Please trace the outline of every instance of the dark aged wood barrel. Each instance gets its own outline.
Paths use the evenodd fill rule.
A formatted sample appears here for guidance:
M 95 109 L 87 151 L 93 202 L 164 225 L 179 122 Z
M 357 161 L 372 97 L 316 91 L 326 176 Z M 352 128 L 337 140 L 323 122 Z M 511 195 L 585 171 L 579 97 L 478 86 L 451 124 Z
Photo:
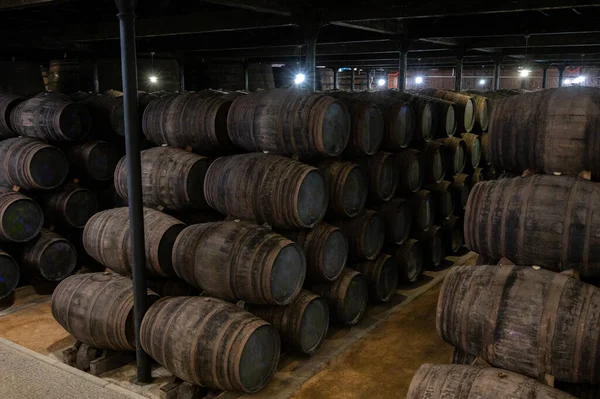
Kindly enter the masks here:
M 457 119 L 455 106 L 453 102 L 437 98 L 419 95 L 422 97 L 430 98 L 435 106 L 435 111 L 434 115 L 437 120 L 436 124 L 435 136 L 441 138 L 454 136 L 457 129 Z
M 464 243 L 464 239 L 463 220 L 457 216 L 453 215 L 441 222 L 444 236 L 444 242 L 446 245 L 446 250 L 450 253 L 457 253 L 460 249 Z
M 32 199 L 20 193 L 4 187 L 0 186 L 0 241 L 23 242 L 29 241 L 39 234 L 42 228 L 44 221 L 44 215 L 39 205 Z
M 358 97 L 364 98 L 377 104 L 382 109 L 384 120 L 384 134 L 381 149 L 388 151 L 395 151 L 409 146 L 415 134 L 416 126 L 416 116 L 413 106 L 403 101 L 376 93 L 361 93 Z
M 17 135 L 11 124 L 10 117 L 12 110 L 19 104 L 25 100 L 25 98 L 15 94 L 7 93 L 0 93 L 0 140 L 18 136 Z
M 424 180 L 429 183 L 440 183 L 446 175 L 445 164 L 441 148 L 443 144 L 436 142 L 431 142 L 426 144 L 423 150 L 421 158 L 423 163 L 423 167 L 425 175 Z
M 350 112 L 342 102 L 328 95 L 295 89 L 274 89 L 254 93 L 237 98 L 233 103 L 227 117 L 227 127 L 231 141 L 238 146 L 252 152 L 265 151 L 277 154 L 297 154 L 308 157 L 321 156 L 339 156 L 347 145 L 350 136 L 351 124 Z
M 597 372 L 600 361 L 600 346 L 598 342 L 598 331 L 600 327 L 600 289 L 563 275 L 544 270 L 536 270 L 530 267 L 510 266 L 458 266 L 452 268 L 444 280 L 438 302 L 436 326 L 439 334 L 445 341 L 474 356 L 478 356 L 494 366 L 536 378 L 549 374 L 562 381 L 569 382 L 599 384 L 600 376 Z
M 429 229 L 435 219 L 436 214 L 435 209 L 435 201 L 429 190 L 420 190 L 412 196 L 407 199 L 412 215 L 412 231 L 425 231 Z
M 21 267 L 29 276 L 41 278 L 50 281 L 61 281 L 72 273 L 76 266 L 77 258 L 76 248 L 65 238 L 55 233 L 45 229 L 42 229 L 39 235 L 32 240 L 15 249 L 14 254 L 15 258 Z
M 345 266 L 348 256 L 349 246 L 348 241 L 340 229 L 325 223 L 319 223 L 313 229 L 291 230 L 280 230 L 278 233 L 295 242 L 304 252 L 306 256 L 307 270 L 307 280 L 312 281 L 333 281 L 338 278 Z
M 24 189 L 33 190 L 45 190 L 58 187 L 65 180 L 69 169 L 66 157 L 59 149 L 37 140 L 23 137 L 19 137 L 0 141 L 0 181 L 0 185 L 9 186 L 18 186 Z
M 484 133 L 480 135 L 481 147 L 481 163 L 484 165 L 491 165 L 492 163 L 490 148 L 490 134 L 488 133 Z
M 84 139 L 89 132 L 91 125 L 90 114 L 86 109 L 62 96 L 49 93 L 41 93 L 17 105 L 11 113 L 11 128 L 19 135 L 46 141 L 78 141 Z
M 466 154 L 468 157 L 467 165 L 472 169 L 478 168 L 482 157 L 482 151 L 481 147 L 480 136 L 470 133 L 464 133 L 460 135 L 463 141 L 464 140 L 466 147 Z
M 455 207 L 454 198 L 452 190 L 452 183 L 448 181 L 443 181 L 438 184 L 427 184 L 424 188 L 428 191 L 430 191 L 436 204 L 436 212 L 435 210 L 436 220 L 441 221 L 446 219 L 452 215 Z
M 407 395 L 407 399 L 420 399 L 424 398 L 435 399 L 449 398 L 456 399 L 468 399 L 472 398 L 487 399 L 576 399 L 573 396 L 516 373 L 501 369 L 493 368 L 484 368 L 462 365 L 439 365 L 425 364 L 418 369 L 411 382 Z
M 175 242 L 173 249 L 173 265 L 179 278 L 215 297 L 231 301 L 243 300 L 249 303 L 283 305 L 290 303 L 300 290 L 305 279 L 306 271 L 306 258 L 301 248 L 290 240 L 263 227 L 246 222 L 224 221 L 190 226 L 182 231 Z
M 487 132 L 488 130 L 492 108 L 490 101 L 487 97 L 482 96 L 478 95 L 469 94 L 472 98 L 474 102 L 475 106 L 475 123 L 473 128 L 473 132 L 481 133 L 483 132 Z
M 484 180 L 495 180 L 500 178 L 500 175 L 493 165 L 488 165 L 484 170 Z
M 219 158 L 212 163 L 206 174 L 204 188 L 205 197 L 209 206 L 222 213 L 236 217 L 251 219 L 261 224 L 266 222 L 274 226 L 285 228 L 311 228 L 321 221 L 327 209 L 328 193 L 325 179 L 318 169 L 284 157 L 264 154 L 244 154 Z
M 283 345 L 297 352 L 305 354 L 312 354 L 318 349 L 327 333 L 329 324 L 329 308 L 326 300 L 306 290 L 302 290 L 288 306 L 275 306 L 253 305 L 248 306 L 248 311 L 273 325 L 279 331 Z
M 471 186 L 469 182 L 471 176 L 464 174 L 458 174 L 453 177 L 453 183 L 452 181 L 451 191 L 453 192 L 455 205 L 455 209 L 461 210 L 466 208 L 471 189 Z
M 466 165 L 467 159 L 467 147 L 465 141 L 460 138 L 454 137 L 435 140 L 441 144 L 440 150 L 442 153 L 442 158 L 445 164 L 446 174 L 449 175 L 455 175 L 459 173 L 462 173 Z
M 483 168 L 475 168 L 472 173 L 470 180 L 471 181 L 471 185 L 473 186 L 478 183 L 486 180 L 484 170 Z
M 426 269 L 431 270 L 437 270 L 444 261 L 446 244 L 444 241 L 443 229 L 439 226 L 433 224 L 430 229 L 425 232 L 414 232 L 413 236 L 420 241 L 421 241 L 424 247 L 423 258 L 423 262 Z
M 327 183 L 329 195 L 329 210 L 337 215 L 344 217 L 354 217 L 361 212 L 365 205 L 369 189 L 368 175 L 362 172 L 359 164 L 344 161 L 335 159 L 331 159 L 320 162 L 317 165 L 325 177 L 325 182 Z
M 70 96 L 71 100 L 74 101 L 88 109 L 91 117 L 92 125 L 91 131 L 100 137 L 105 137 L 109 131 L 121 136 L 125 136 L 124 108 L 122 96 L 118 97 L 113 96 L 79 92 Z
M 371 200 L 375 202 L 388 201 L 394 196 L 398 187 L 400 171 L 397 160 L 393 153 L 383 152 L 379 152 L 373 156 L 357 158 L 356 161 L 360 164 L 363 174 L 368 175 L 369 189 L 369 196 Z
M 407 239 L 411 229 L 412 220 L 411 215 L 411 211 L 407 201 L 402 198 L 396 198 L 388 202 L 382 204 L 375 208 L 375 209 L 383 218 L 385 225 L 385 243 L 391 243 L 402 244 Z
M 424 167 L 420 151 L 413 149 L 405 149 L 397 152 L 396 155 L 397 162 L 399 169 L 400 178 L 398 186 L 398 193 L 401 195 L 411 195 L 419 191 L 423 184 L 425 176 L 424 171 Z
M 390 253 L 399 267 L 399 283 L 407 284 L 416 282 L 422 274 L 423 270 L 424 247 L 422 243 L 416 239 L 410 238 L 403 244 L 399 246 L 394 246 L 390 251 Z
M 203 192 L 205 176 L 209 165 L 209 159 L 205 157 L 176 148 L 166 147 L 155 147 L 141 152 L 142 188 L 142 200 L 144 205 L 153 208 L 160 207 L 173 210 L 182 210 L 207 207 Z M 126 157 L 122 157 L 115 170 L 115 187 L 118 193 L 124 200 L 128 200 L 128 173 L 126 161 Z
M 74 93 L 80 90 L 85 91 L 89 91 L 93 90 L 93 66 L 90 64 L 81 63 L 77 60 L 68 59 L 50 60 L 48 71 L 48 90 L 54 92 L 66 93 L 67 94 Z
M 376 258 L 381 251 L 385 240 L 385 222 L 381 216 L 377 212 L 367 209 L 353 219 L 340 219 L 331 223 L 335 226 L 339 227 L 348 239 L 350 252 L 351 259 L 362 259 L 371 260 Z
M 94 215 L 99 212 L 100 208 L 98 199 L 95 193 L 77 184 L 68 184 L 54 192 L 44 195 L 42 202 L 47 221 L 52 224 L 70 228 L 83 229 L 90 218 Z
M 437 116 L 435 112 L 435 106 L 431 101 L 429 97 L 413 95 L 408 93 L 391 90 L 386 92 L 392 97 L 395 97 L 407 102 L 414 107 L 415 115 L 415 134 L 413 140 L 418 143 L 424 143 L 429 142 L 434 139 L 437 122 Z
M 147 285 L 149 289 L 157 293 L 162 297 L 171 296 L 197 296 L 201 293 L 199 290 L 187 283 L 179 279 L 152 279 L 147 281 Z
M 351 129 L 348 143 L 344 151 L 344 155 L 351 156 L 357 156 L 372 155 L 376 153 L 380 147 L 383 139 L 384 129 L 384 122 L 383 115 L 380 108 L 376 105 L 370 102 L 356 98 L 340 98 L 340 101 L 347 106 L 351 117 Z
M 525 178 L 520 177 L 480 183 L 474 189 L 469 199 L 465 217 L 465 235 L 467 247 L 481 254 L 498 259 L 505 257 L 518 264 L 536 265 L 556 271 L 575 268 L 584 276 L 600 276 L 600 211 L 599 207 L 600 189 L 597 184 L 586 180 L 564 176 L 553 176 L 537 175 Z
M 346 267 L 342 273 L 339 279 L 334 282 L 322 283 L 311 287 L 311 291 L 323 297 L 327 301 L 338 321 L 346 325 L 354 325 L 358 323 L 365 312 L 369 297 L 369 289 L 367 281 L 363 275 L 355 270 Z
M 551 174 L 556 171 L 566 175 L 577 175 L 582 171 L 591 171 L 594 179 L 600 177 L 600 132 L 597 128 L 600 124 L 600 115 L 597 111 L 600 100 L 600 93 L 596 88 L 586 87 L 566 87 L 555 89 L 548 89 L 505 98 L 495 103 L 490 126 L 490 145 L 492 160 L 497 169 L 521 173 L 527 169 L 535 169 L 540 173 Z
M 90 141 L 88 142 L 75 144 L 68 149 L 67 154 L 71 173 L 79 178 L 86 178 L 92 181 L 108 181 L 113 179 L 116 166 L 121 156 L 119 149 L 115 146 L 104 141 Z
M 132 251 L 130 239 L 129 209 L 125 207 L 112 209 L 100 212 L 93 216 L 86 225 L 83 234 L 83 244 L 89 255 L 102 264 L 114 271 L 124 275 L 131 275 L 132 271 L 131 267 Z M 148 277 L 175 277 L 172 260 L 173 246 L 178 235 L 186 226 L 178 220 L 158 211 L 148 208 L 144 208 L 144 223 L 146 258 L 146 271 Z
M 96 348 L 123 351 L 135 351 L 134 321 L 133 310 L 133 288 L 131 279 L 111 273 L 91 273 L 74 275 L 69 277 L 60 283 L 53 293 L 51 307 L 53 316 L 57 322 L 78 340 Z M 150 302 L 155 301 L 159 297 L 149 290 L 147 297 Z
M 161 298 L 149 308 L 142 322 L 140 340 L 143 349 L 154 359 L 177 377 L 190 383 L 210 388 L 235 391 L 254 392 L 259 390 L 269 381 L 276 370 L 280 351 L 280 340 L 276 329 L 271 325 L 237 306 L 215 298 L 205 297 Z
M 8 254 L 0 249 L 0 300 L 1 300 L 9 296 L 16 288 L 18 284 L 20 276 L 20 269 L 18 263 Z
M 369 286 L 369 298 L 378 302 L 388 302 L 392 297 L 397 289 L 399 272 L 398 267 L 392 256 L 385 254 L 381 254 L 378 258 L 374 260 L 361 262 L 355 265 L 355 269 L 363 275 L 367 281 Z
M 457 122 L 457 129 L 461 132 L 471 132 L 475 123 L 475 117 L 476 111 L 474 102 L 470 95 L 463 94 L 454 92 L 436 89 L 425 89 L 419 93 L 453 102 L 456 112 L 455 114 Z
M 196 152 L 203 154 L 208 153 L 217 153 L 232 150 L 233 146 L 227 132 L 227 117 L 232 101 L 217 94 L 205 92 L 186 92 L 167 95 L 156 100 L 147 105 L 143 115 L 142 124 L 143 132 L 148 140 L 159 145 L 166 144 L 178 148 L 185 148 L 189 146 Z

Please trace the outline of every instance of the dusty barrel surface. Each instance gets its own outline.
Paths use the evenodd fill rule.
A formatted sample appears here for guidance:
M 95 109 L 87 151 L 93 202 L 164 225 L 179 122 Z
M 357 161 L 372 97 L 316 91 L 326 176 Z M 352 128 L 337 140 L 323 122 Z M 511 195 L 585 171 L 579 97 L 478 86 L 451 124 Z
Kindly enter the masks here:
M 37 140 L 23 137 L 19 137 L 0 141 L 0 175 L 0 185 L 9 186 L 18 186 L 25 189 L 34 190 L 45 190 L 58 187 L 66 179 L 69 167 L 65 155 L 57 148 Z
M 87 253 L 97 261 L 114 271 L 124 275 L 131 275 L 132 271 L 131 267 L 132 251 L 130 240 L 130 230 L 129 209 L 125 207 L 112 209 L 100 212 L 90 218 L 83 231 L 83 244 Z M 144 229 L 145 235 L 146 269 L 148 277 L 175 277 L 172 258 L 173 246 L 178 235 L 186 227 L 183 223 L 173 217 L 149 208 L 144 208 Z
M 588 276 L 600 276 L 600 213 L 598 199 L 600 195 L 600 188 L 594 183 L 586 180 L 564 176 L 553 176 L 537 175 L 532 177 L 505 179 L 494 181 L 487 181 L 476 185 L 469 199 L 465 216 L 465 236 L 467 248 L 495 259 L 506 257 L 517 264 L 536 265 L 556 271 L 573 268 Z
M 600 92 L 597 88 L 579 87 L 566 87 L 555 89 L 549 89 L 508 97 L 496 102 L 493 110 L 489 133 L 492 162 L 497 169 L 520 173 L 528 169 L 534 169 L 541 173 L 550 174 L 557 172 L 568 175 L 577 175 L 582 171 L 591 171 L 593 180 L 600 176 L 600 131 L 596 128 L 600 123 L 600 115 L 597 111 L 600 100 Z
M 17 105 L 11 112 L 10 121 L 12 129 L 19 135 L 46 141 L 77 141 L 86 137 L 90 130 L 91 124 L 90 114 L 86 109 L 62 96 L 49 93 L 42 93 Z
M 141 152 L 142 188 L 142 200 L 144 205 L 153 208 L 161 207 L 172 210 L 181 210 L 207 207 L 203 192 L 205 177 L 209 164 L 208 158 L 176 148 L 166 147 L 155 147 Z M 127 186 L 128 174 L 125 156 L 119 162 L 115 171 L 115 187 L 118 193 L 124 200 L 128 200 L 128 190 Z
M 482 151 L 480 139 L 480 136 L 470 133 L 464 133 L 460 135 L 463 141 L 464 140 L 466 147 L 466 154 L 468 159 L 467 164 L 471 169 L 475 169 L 479 166 L 482 156 Z
M 600 326 L 600 289 L 560 274 L 528 267 L 512 266 L 458 266 L 451 269 L 443 283 L 438 302 L 436 326 L 439 334 L 445 341 L 474 356 L 479 356 L 494 366 L 536 378 L 547 373 L 562 381 L 569 382 L 598 384 L 600 376 L 597 372 L 600 359 L 600 347 L 598 343 L 598 330 Z
M 451 190 L 453 193 L 454 198 L 455 208 L 461 210 L 466 208 L 468 199 L 470 195 L 471 189 L 471 184 L 470 182 L 471 178 L 468 174 L 461 174 L 454 175 L 452 183 Z
M 467 145 L 463 139 L 456 137 L 451 137 L 437 140 L 436 141 L 443 145 L 440 148 L 445 166 L 446 174 L 451 175 L 461 174 L 466 165 L 468 152 Z
M 457 126 L 458 130 L 462 132 L 471 132 L 475 124 L 476 112 L 475 103 L 470 95 L 437 89 L 426 89 L 421 91 L 421 94 L 423 94 L 434 97 L 453 102 L 454 103 Z
M 248 311 L 273 325 L 280 332 L 282 343 L 298 353 L 311 354 L 315 352 L 321 344 L 327 333 L 329 322 L 329 308 L 327 303 L 323 298 L 303 289 L 290 304 L 286 306 L 268 306 L 252 305 L 248 307 Z
M 369 297 L 369 289 L 367 281 L 363 275 L 355 270 L 346 267 L 339 279 L 334 282 L 318 284 L 311 287 L 311 291 L 325 298 L 332 309 L 338 321 L 346 325 L 353 325 L 359 322 L 365 312 Z
M 430 192 L 436 204 L 435 209 L 436 207 L 435 215 L 437 220 L 444 220 L 451 216 L 455 207 L 454 198 L 452 190 L 452 183 L 448 181 L 443 181 L 438 184 L 429 184 L 425 185 L 425 189 Z
M 450 137 L 454 135 L 457 129 L 457 119 L 455 106 L 453 102 L 434 97 L 422 96 L 421 97 L 430 98 L 435 108 L 434 107 L 435 116 L 437 121 L 435 127 L 435 137 Z
M 5 298 L 11 294 L 14 291 L 18 284 L 20 276 L 20 269 L 18 263 L 8 254 L 0 249 L 0 300 Z
M 320 223 L 310 230 L 279 230 L 278 233 L 295 242 L 304 252 L 306 256 L 307 266 L 307 279 L 313 281 L 321 281 L 319 280 L 333 281 L 338 278 L 345 266 L 348 256 L 349 246 L 348 241 L 340 229 L 325 223 Z
M 371 102 L 350 97 L 344 97 L 339 100 L 346 105 L 350 113 L 351 119 L 351 129 L 348 143 L 344 151 L 344 155 L 354 156 L 373 155 L 379 150 L 383 139 L 384 127 L 384 122 L 383 115 L 379 107 Z
M 101 137 L 106 136 L 108 132 L 112 132 L 117 135 L 124 136 L 125 131 L 123 96 L 100 95 L 89 93 L 75 93 L 69 98 L 88 109 L 91 117 L 92 125 L 92 132 Z
M 434 225 L 427 231 L 415 232 L 414 231 L 413 236 L 423 243 L 424 248 L 423 259 L 424 266 L 428 269 L 437 269 L 442 263 L 444 259 L 446 246 L 444 240 L 443 230 L 440 226 Z
M 410 195 L 419 191 L 423 184 L 425 176 L 424 171 L 424 167 L 422 159 L 422 155 L 420 151 L 413 149 L 407 149 L 396 152 L 396 159 L 398 164 L 400 179 L 399 178 L 398 190 L 399 194 Z
M 401 198 L 396 198 L 381 205 L 375 209 L 383 218 L 385 225 L 385 243 L 391 243 L 402 244 L 407 239 L 411 229 L 412 220 L 410 207 L 405 199 Z
M 381 149 L 389 151 L 395 151 L 409 146 L 415 134 L 416 124 L 416 116 L 413 106 L 401 100 L 376 93 L 361 93 L 359 97 L 372 101 L 380 107 L 383 113 L 384 121 L 384 134 Z
M 329 197 L 325 179 L 317 168 L 279 156 L 263 154 L 244 154 L 219 158 L 211 164 L 206 174 L 204 186 L 204 195 L 209 206 L 224 214 L 240 218 L 253 220 L 261 224 L 266 222 L 274 226 L 285 228 L 310 228 L 321 221 L 326 211 Z
M 421 190 L 407 199 L 412 215 L 412 231 L 425 231 L 429 229 L 435 220 L 436 212 L 435 201 L 429 190 Z
M 364 207 L 367 199 L 369 188 L 368 174 L 362 173 L 360 164 L 334 159 L 323 161 L 317 164 L 318 168 L 322 171 L 328 187 L 329 197 L 329 210 L 338 215 L 344 217 L 354 217 L 360 213 Z
M 385 254 L 381 254 L 376 260 L 361 262 L 355 265 L 355 269 L 363 275 L 367 281 L 369 286 L 369 298 L 379 302 L 388 302 L 394 294 L 398 285 L 398 279 L 399 273 L 398 266 L 391 255 Z
M 398 187 L 400 171 L 396 160 L 394 154 L 386 152 L 380 152 L 372 156 L 359 158 L 355 160 L 360 164 L 363 173 L 368 176 L 369 188 L 369 195 L 373 201 L 389 201 L 394 195 Z
M 453 215 L 443 221 L 442 222 L 442 227 L 444 234 L 444 241 L 446 245 L 447 250 L 451 253 L 455 253 L 459 251 L 462 246 L 464 242 L 464 237 L 463 220 L 457 216 Z
M 437 142 L 431 142 L 426 144 L 423 150 L 421 158 L 422 158 L 424 173 L 424 180 L 429 183 L 440 183 L 446 175 L 445 164 L 441 150 L 442 144 Z
M 480 136 L 481 146 L 481 162 L 485 165 L 491 165 L 492 163 L 491 155 L 490 142 L 490 135 L 489 133 L 485 133 Z
M 0 241 L 23 242 L 31 240 L 41 231 L 44 221 L 44 215 L 39 205 L 32 199 L 22 194 L 7 188 L 0 186 Z
M 275 371 L 279 359 L 280 345 L 279 335 L 273 326 L 237 306 L 218 299 L 206 297 L 161 298 L 149 308 L 142 322 L 140 338 L 143 349 L 160 364 L 176 376 L 185 381 L 205 387 L 236 391 L 255 392 L 261 389 L 271 378 Z
M 494 368 L 484 368 L 461 365 L 437 365 L 425 364 L 418 369 L 411 382 L 407 395 L 407 399 L 420 399 L 424 398 L 437 399 L 445 398 L 462 399 L 476 398 L 483 399 L 575 399 L 573 396 L 550 387 L 530 378 L 506 370 Z
M 70 147 L 67 152 L 67 156 L 71 171 L 74 175 L 96 181 L 108 181 L 113 179 L 115 170 L 120 158 L 120 151 L 114 146 L 104 141 L 91 141 L 83 143 L 77 144 Z
M 173 247 L 173 265 L 179 278 L 215 297 L 228 300 L 243 300 L 249 303 L 283 305 L 290 303 L 300 290 L 306 276 L 306 258 L 300 247 L 291 241 L 260 226 L 244 222 L 226 221 L 189 226 L 180 233 Z
M 366 209 L 354 219 L 340 219 L 332 222 L 333 225 L 339 227 L 349 241 L 350 254 L 353 259 L 363 259 L 370 260 L 375 259 L 380 252 L 384 244 L 385 238 L 385 223 L 382 217 L 376 211 Z
M 9 93 L 0 93 L 0 140 L 1 140 L 18 136 L 11 124 L 10 116 L 13 109 L 19 104 L 25 100 L 25 98 L 18 95 L 13 94 Z
M 232 101 L 218 94 L 207 92 L 188 92 L 167 95 L 149 103 L 144 110 L 142 121 L 142 128 L 147 140 L 159 145 L 166 144 L 178 148 L 185 148 L 189 146 L 197 153 L 216 153 L 228 151 L 234 148 L 227 133 L 227 117 Z
M 410 238 L 403 244 L 390 250 L 390 253 L 399 267 L 399 283 L 413 283 L 417 281 L 423 272 L 423 264 L 424 248 L 423 243 L 416 239 Z
M 44 195 L 42 202 L 46 218 L 50 223 L 66 227 L 80 229 L 84 228 L 88 220 L 100 210 L 99 202 L 97 196 L 91 191 L 77 184 L 69 184 L 54 192 Z
M 96 348 L 123 351 L 135 351 L 134 321 L 133 310 L 133 287 L 131 279 L 110 273 L 91 273 L 71 276 L 61 282 L 55 290 L 52 296 L 52 315 L 60 325 L 80 341 Z M 148 291 L 148 296 L 149 303 L 159 298 L 155 293 Z
M 351 124 L 350 112 L 342 102 L 330 96 L 297 89 L 274 89 L 250 94 L 246 96 L 238 97 L 233 103 L 227 117 L 227 127 L 231 141 L 236 145 L 248 151 L 265 151 L 276 154 L 297 154 L 309 157 L 320 156 L 339 156 L 347 145 L 350 136 Z
M 49 281 L 61 281 L 72 273 L 76 265 L 77 259 L 77 253 L 75 247 L 65 238 L 55 233 L 45 229 L 42 229 L 39 235 L 32 240 L 15 249 L 14 255 L 22 269 L 26 271 L 29 276 L 42 278 Z
M 474 126 L 472 131 L 479 133 L 486 132 L 488 131 L 490 120 L 492 108 L 491 102 L 487 97 L 473 94 L 469 94 L 472 98 L 474 102 L 475 108 L 475 121 Z

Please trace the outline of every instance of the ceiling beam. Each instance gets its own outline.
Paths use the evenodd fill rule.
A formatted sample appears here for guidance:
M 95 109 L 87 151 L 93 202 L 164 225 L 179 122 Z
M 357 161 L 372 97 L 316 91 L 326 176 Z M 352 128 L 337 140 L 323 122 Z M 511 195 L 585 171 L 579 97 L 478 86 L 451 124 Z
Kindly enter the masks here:
M 333 25 L 340 26 L 361 30 L 379 33 L 389 35 L 400 35 L 403 31 L 403 26 L 399 21 L 395 20 L 379 20 L 377 21 L 342 21 L 332 22 Z
M 463 42 L 467 48 L 528 48 L 559 47 L 572 47 L 596 45 L 600 45 L 600 32 L 592 33 L 570 34 L 540 35 L 531 35 L 527 41 L 524 36 L 481 38 L 466 40 Z
M 40 6 L 46 6 L 57 5 L 61 3 L 65 3 L 69 1 L 74 1 L 72 0 L 0 0 L 0 10 L 16 9 L 29 7 Z
M 259 12 L 286 16 L 290 16 L 291 12 L 289 8 L 284 6 L 281 1 L 273 0 L 254 0 L 250 1 L 238 0 L 203 0 L 204 2 L 209 3 L 233 7 L 241 9 Z

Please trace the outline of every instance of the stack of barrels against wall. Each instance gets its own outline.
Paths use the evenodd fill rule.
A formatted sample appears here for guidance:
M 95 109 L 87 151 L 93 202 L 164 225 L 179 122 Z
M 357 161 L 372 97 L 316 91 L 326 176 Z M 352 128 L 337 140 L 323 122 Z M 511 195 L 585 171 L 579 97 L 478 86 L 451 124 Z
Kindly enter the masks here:
M 600 171 L 600 114 L 597 105 L 600 100 L 600 89 L 581 87 L 568 87 L 504 96 L 494 101 L 488 143 L 491 159 L 496 169 L 507 171 L 502 179 L 477 183 L 469 196 L 465 212 L 465 244 L 479 255 L 477 266 L 454 266 L 447 275 L 440 293 L 437 311 L 437 331 L 444 340 L 455 347 L 452 359 L 454 366 L 423 366 L 415 375 L 408 394 L 408 398 L 439 397 L 453 393 L 455 398 L 480 397 L 508 398 L 531 396 L 520 388 L 527 386 L 539 398 L 598 397 L 600 350 L 598 335 L 600 327 L 600 289 L 596 286 L 600 275 L 600 224 L 599 211 L 600 185 L 597 181 Z M 447 381 L 442 385 L 436 383 L 441 379 Z

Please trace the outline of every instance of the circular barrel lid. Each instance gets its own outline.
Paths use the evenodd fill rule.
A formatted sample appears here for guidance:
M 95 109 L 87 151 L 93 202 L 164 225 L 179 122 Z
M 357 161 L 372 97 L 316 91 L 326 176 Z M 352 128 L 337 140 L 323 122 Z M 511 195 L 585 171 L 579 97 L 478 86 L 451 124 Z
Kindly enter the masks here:
M 116 150 L 109 144 L 105 142 L 97 142 L 91 150 L 87 159 L 87 166 L 88 172 L 94 179 L 102 181 L 111 180 L 113 179 L 115 170 L 120 158 Z
M 338 316 L 344 324 L 352 325 L 357 323 L 360 319 L 365 311 L 368 300 L 368 286 L 364 277 L 360 274 L 356 274 L 349 283 L 344 296 L 341 312 Z
M 411 246 L 408 257 L 407 262 L 405 266 L 406 273 L 406 277 L 410 283 L 416 282 L 422 273 L 423 248 L 421 242 L 417 241 Z
M 364 128 L 368 133 L 361 136 L 361 144 L 364 151 L 367 155 L 372 155 L 376 153 L 380 147 L 383 139 L 384 129 L 384 120 L 381 111 L 375 106 L 370 106 L 367 111 L 368 115 L 364 119 L 364 123 L 368 125 Z
M 314 299 L 305 307 L 300 324 L 300 330 L 298 334 L 300 338 L 300 346 L 303 353 L 309 354 L 313 352 L 319 347 L 327 332 L 329 323 L 329 310 L 328 305 L 324 299 L 319 297 Z
M 52 189 L 58 187 L 66 178 L 68 171 L 68 163 L 66 158 L 60 150 L 54 147 L 49 146 L 36 151 L 30 162 L 29 171 L 32 179 L 39 188 L 46 189 Z
M 427 103 L 422 106 L 421 123 L 421 133 L 423 141 L 428 142 L 434 139 L 433 123 L 434 115 L 433 116 L 432 104 Z
M 379 191 L 378 196 L 380 200 L 386 201 L 392 198 L 395 193 L 398 186 L 399 172 L 396 160 L 391 156 L 389 156 L 384 159 L 383 163 L 380 168 L 379 185 Z
M 13 202 L 7 207 L 2 216 L 1 221 L 2 232 L 6 235 L 6 239 L 15 242 L 25 242 L 31 240 L 41 231 L 44 221 L 44 216 L 42 211 L 38 204 L 29 198 L 22 198 Z
M 304 254 L 297 244 L 291 243 L 280 250 L 273 263 L 270 278 L 270 285 L 271 295 L 276 304 L 283 305 L 288 304 L 298 293 L 302 287 L 306 274 L 306 260 Z
M 76 266 L 77 256 L 76 251 L 72 244 L 65 239 L 56 239 L 49 242 L 40 255 L 40 258 L 38 268 L 42 277 L 50 281 L 60 281 L 70 275 Z
M 394 294 L 396 290 L 398 285 L 399 273 L 398 266 L 394 260 L 391 256 L 387 256 L 385 261 L 381 264 L 381 271 L 379 275 L 379 280 L 377 283 L 377 297 L 380 301 L 385 302 L 389 301 Z
M 97 197 L 94 193 L 89 190 L 83 188 L 79 188 L 69 195 L 65 205 L 65 216 L 70 226 L 77 228 L 84 228 L 88 220 L 94 215 L 99 212 L 99 205 Z
M 431 246 L 431 251 L 432 265 L 435 267 L 439 266 L 442 262 L 444 258 L 444 251 L 443 240 L 440 229 L 438 230 L 432 239 L 430 244 Z
M 305 227 L 312 227 L 322 219 L 326 211 L 328 203 L 328 194 L 324 179 L 319 170 L 311 170 L 305 177 L 300 186 L 296 202 L 298 214 L 301 221 Z
M 364 228 L 362 236 L 364 254 L 368 259 L 372 259 L 378 255 L 382 248 L 385 238 L 385 223 L 382 217 L 378 214 L 374 214 L 369 217 Z
M 19 280 L 20 274 L 19 267 L 15 260 L 11 257 L 9 255 L 0 253 L 0 300 L 8 296 L 13 292 L 17 285 Z
M 419 157 L 414 157 L 408 168 L 406 173 L 408 174 L 407 178 L 409 190 L 413 193 L 419 191 L 422 185 L 423 181 L 422 170 L 422 166 Z
M 239 374 L 241 384 L 246 392 L 255 392 L 261 389 L 270 380 L 276 369 L 280 353 L 280 339 L 278 333 L 274 327 L 270 325 L 263 325 L 254 331 L 246 342 L 239 361 Z
M 60 129 L 63 135 L 69 140 L 77 141 L 86 137 L 90 131 L 91 125 L 91 117 L 89 111 L 83 106 L 73 103 L 69 103 L 60 112 L 59 123 Z
M 456 174 L 461 173 L 464 169 L 466 162 L 465 151 L 463 145 L 458 145 L 454 151 L 453 166 L 455 173 Z
M 366 201 L 368 193 L 368 187 L 363 174 L 358 166 L 355 166 L 348 174 L 344 183 L 343 192 L 343 206 L 345 214 L 351 217 L 358 215 L 362 210 Z
M 449 137 L 453 136 L 456 129 L 456 124 L 457 124 L 455 112 L 455 107 L 451 104 L 446 111 L 445 128 L 446 133 Z
M 327 238 L 323 249 L 323 253 L 322 257 L 323 261 L 323 265 L 322 270 L 324 274 L 324 278 L 329 281 L 333 281 L 337 279 L 345 267 L 348 256 L 349 246 L 348 242 L 344 234 L 339 230 L 334 230 Z
M 336 156 L 342 153 L 346 146 L 347 145 L 350 133 L 350 117 L 347 108 L 337 101 L 329 103 L 323 117 L 322 126 L 322 138 L 325 151 L 329 156 Z

